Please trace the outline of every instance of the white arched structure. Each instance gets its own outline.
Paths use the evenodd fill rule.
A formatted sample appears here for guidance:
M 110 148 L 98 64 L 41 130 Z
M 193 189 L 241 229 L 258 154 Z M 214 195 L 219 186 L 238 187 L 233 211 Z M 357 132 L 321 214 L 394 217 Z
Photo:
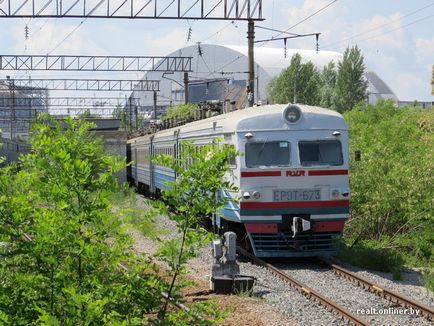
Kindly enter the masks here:
M 189 81 L 190 85 L 203 81 L 201 85 L 191 91 L 189 98 L 194 101 L 199 99 L 198 94 L 202 94 L 202 100 L 206 100 L 215 96 L 219 99 L 237 100 L 240 90 L 245 90 L 248 76 L 248 48 L 244 46 L 228 46 L 209 44 L 201 44 L 182 48 L 171 53 L 167 56 L 187 56 L 192 57 L 192 70 L 189 74 Z M 292 56 L 297 53 L 301 55 L 303 63 L 310 61 L 320 70 L 332 60 L 337 64 L 342 58 L 342 54 L 330 51 L 320 51 L 300 49 L 287 49 L 285 58 L 284 50 L 280 48 L 264 47 L 259 46 L 254 49 L 255 69 L 255 102 L 260 100 L 264 103 L 267 99 L 266 88 L 271 79 L 278 75 L 289 66 Z M 184 102 L 184 88 L 183 73 L 166 74 L 162 76 L 161 72 L 151 72 L 145 74 L 144 79 L 161 79 L 157 102 L 159 107 L 164 107 L 171 103 L 175 104 Z M 132 97 L 140 99 L 140 105 L 145 108 L 151 108 L 153 104 L 153 94 L 148 92 L 133 92 Z M 396 98 L 389 88 L 381 87 L 391 92 L 383 98 Z M 385 85 L 377 75 L 378 78 L 368 78 L 370 83 L 380 80 Z M 374 89 L 378 92 L 377 88 L 371 85 L 369 90 Z M 376 99 L 383 96 L 377 94 Z

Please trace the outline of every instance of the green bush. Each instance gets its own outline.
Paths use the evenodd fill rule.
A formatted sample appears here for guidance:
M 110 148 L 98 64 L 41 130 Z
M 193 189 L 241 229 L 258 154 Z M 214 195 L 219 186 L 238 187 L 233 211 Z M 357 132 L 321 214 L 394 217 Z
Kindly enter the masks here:
M 174 118 L 179 119 L 186 119 L 192 117 L 197 109 L 198 109 L 198 105 L 189 103 L 187 104 L 181 104 L 176 106 L 172 106 L 167 109 L 166 112 L 161 118 L 163 120 Z
M 345 118 L 350 127 L 350 153 L 360 149 L 363 159 L 351 163 L 350 181 L 352 190 L 351 215 L 346 228 L 346 235 L 349 242 L 357 240 L 375 240 L 384 247 L 408 256 L 407 261 L 417 264 L 433 264 L 434 224 L 434 112 L 413 107 L 396 108 L 392 102 L 381 102 L 376 105 L 360 106 L 345 114 Z
M 80 120 L 67 119 L 64 123 L 60 123 L 47 116 L 42 116 L 34 126 L 31 137 L 32 153 L 21 158 L 20 171 L 13 166 L 0 170 L 0 241 L 7 244 L 5 255 L 0 261 L 0 319 L 4 324 L 15 325 L 43 324 L 58 325 L 102 325 L 127 321 L 131 325 L 144 323 L 149 313 L 163 301 L 154 288 L 162 287 L 164 283 L 155 274 L 148 263 L 138 261 L 130 250 L 132 240 L 124 232 L 122 222 L 111 210 L 110 196 L 118 190 L 115 173 L 126 165 L 123 160 L 106 154 L 101 141 L 88 132 L 90 124 Z M 119 267 L 120 262 L 128 262 L 131 267 L 130 271 L 122 271 Z

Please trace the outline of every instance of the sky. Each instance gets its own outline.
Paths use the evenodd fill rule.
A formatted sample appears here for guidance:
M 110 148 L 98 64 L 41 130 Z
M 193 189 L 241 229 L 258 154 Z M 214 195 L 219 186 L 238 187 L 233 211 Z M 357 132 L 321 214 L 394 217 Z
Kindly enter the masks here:
M 434 97 L 431 93 L 431 79 L 434 62 L 434 1 L 422 0 L 363 0 L 263 0 L 263 21 L 254 23 L 258 26 L 300 34 L 321 33 L 319 40 L 319 49 L 343 53 L 348 46 L 357 46 L 361 49 L 367 68 L 375 72 L 385 81 L 401 101 L 434 101 Z M 247 23 L 243 21 L 142 20 L 59 18 L 35 18 L 31 19 L 15 18 L 0 18 L 0 54 L 28 54 L 121 55 L 164 56 L 182 47 L 202 43 L 226 45 L 247 45 Z M 41 78 L 105 78 L 134 79 L 142 77 L 142 73 L 61 72 L 19 71 L 0 71 L 0 78 L 10 75 L 14 78 L 24 77 Z M 315 49 L 315 37 L 307 37 L 288 40 L 287 48 Z M 276 36 L 277 32 L 256 28 L 256 40 L 269 38 Z M 272 41 L 265 46 L 282 48 L 283 57 L 283 41 Z M 25 38 L 24 27 L 29 27 L 29 39 Z M 218 0 L 203 0 L 208 4 L 218 3 Z M 187 41 L 188 29 L 191 28 L 191 39 Z M 158 0 L 162 3 L 171 1 L 165 0 Z

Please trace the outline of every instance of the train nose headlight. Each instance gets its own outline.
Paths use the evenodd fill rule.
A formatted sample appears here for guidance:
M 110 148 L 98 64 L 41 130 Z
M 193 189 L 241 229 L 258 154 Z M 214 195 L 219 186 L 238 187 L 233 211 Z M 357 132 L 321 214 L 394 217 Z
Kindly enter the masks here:
M 247 192 L 243 192 L 242 197 L 245 199 L 250 199 L 251 196 L 249 192 L 245 191 Z
M 338 198 L 340 194 L 339 190 L 337 189 L 333 189 L 331 194 L 333 198 Z
M 349 195 L 350 194 L 348 190 L 344 190 L 342 193 L 343 198 L 344 197 L 348 197 Z
M 258 191 L 254 191 L 252 194 L 253 199 L 260 199 L 261 196 L 259 192 Z

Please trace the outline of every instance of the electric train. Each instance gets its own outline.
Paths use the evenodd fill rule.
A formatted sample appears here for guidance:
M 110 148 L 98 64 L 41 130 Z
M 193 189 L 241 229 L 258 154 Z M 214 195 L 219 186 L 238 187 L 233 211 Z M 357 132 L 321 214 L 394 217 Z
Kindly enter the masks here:
M 127 159 L 132 162 L 128 172 L 128 178 L 139 190 L 147 195 L 157 195 L 167 187 L 166 181 L 175 181 L 174 170 L 151 163 L 152 156 L 161 154 L 178 155 L 182 141 L 188 140 L 199 146 L 211 142 L 217 138 L 222 139 L 223 144 L 234 146 L 240 154 L 230 163 L 231 173 L 227 175 L 239 190 L 234 194 L 222 188 L 221 194 L 239 200 L 229 203 L 213 218 L 218 227 L 234 231 L 240 236 L 244 236 L 252 252 L 259 257 L 287 257 L 332 256 L 337 254 L 345 222 L 349 215 L 349 178 L 348 127 L 342 116 L 338 112 L 318 107 L 295 104 L 252 107 L 215 116 L 128 140 L 127 145 Z

